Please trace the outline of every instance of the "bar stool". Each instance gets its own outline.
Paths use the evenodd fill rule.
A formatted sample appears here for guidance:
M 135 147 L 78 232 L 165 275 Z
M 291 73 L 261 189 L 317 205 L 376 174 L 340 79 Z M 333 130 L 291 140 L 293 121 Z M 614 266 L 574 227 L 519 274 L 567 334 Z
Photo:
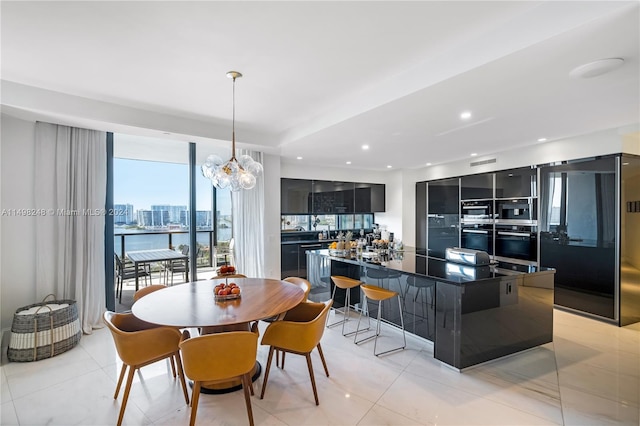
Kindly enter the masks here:
M 335 294 L 337 287 L 346 290 L 345 303 L 342 313 L 344 317 L 342 320 L 327 325 L 327 328 L 342 324 L 342 335 L 347 336 L 356 332 L 351 332 L 345 333 L 345 323 L 349 320 L 350 304 L 350 290 L 362 284 L 362 282 L 345 276 L 331 276 L 331 279 L 334 283 L 334 288 L 331 299 L 335 301 Z M 336 308 L 332 308 L 336 312 L 340 311 Z
M 407 276 L 407 287 L 405 291 L 405 298 L 408 294 L 411 287 L 416 288 L 416 293 L 413 301 L 414 303 L 414 315 L 415 313 L 415 306 L 419 296 L 421 299 L 421 304 L 422 316 L 426 318 L 425 308 L 428 298 L 430 299 L 430 308 L 434 309 L 434 297 L 435 281 L 429 280 L 425 278 L 414 276 Z
M 362 283 L 360 287 L 364 295 L 364 306 L 363 310 L 366 309 L 368 314 L 368 307 L 367 298 L 378 302 L 378 310 L 376 331 L 374 335 L 358 340 L 357 341 L 358 333 L 366 330 L 369 328 L 360 330 L 360 323 L 362 316 L 362 311 L 361 311 L 355 333 L 354 343 L 358 344 L 366 341 L 375 338 L 374 347 L 374 355 L 377 356 L 394 351 L 406 348 L 406 338 L 401 304 L 398 292 L 393 291 L 376 286 Z M 398 297 L 398 301 L 403 337 L 403 346 L 376 353 L 377 339 L 380 334 L 381 324 L 382 302 L 390 299 L 394 297 Z
M 379 287 L 384 287 L 384 280 L 389 278 L 389 271 L 385 269 L 374 268 L 372 267 L 366 267 L 366 274 L 367 278 L 375 279 Z

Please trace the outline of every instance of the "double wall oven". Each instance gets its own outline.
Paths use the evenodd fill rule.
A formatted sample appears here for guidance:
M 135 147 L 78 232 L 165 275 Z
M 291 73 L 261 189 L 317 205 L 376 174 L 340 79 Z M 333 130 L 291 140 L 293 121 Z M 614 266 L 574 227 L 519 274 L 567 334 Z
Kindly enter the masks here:
M 461 207 L 462 214 L 461 221 L 461 247 L 464 248 L 483 251 L 492 255 L 494 251 L 493 247 L 494 225 L 493 200 L 475 200 L 473 201 L 463 201 Z
M 497 260 L 526 264 L 537 264 L 538 260 L 537 198 L 533 197 L 526 198 L 462 201 L 461 206 L 461 220 L 460 247 L 469 249 L 485 251 Z
M 517 260 L 533 264 L 538 262 L 537 223 L 537 198 L 521 198 L 519 199 L 510 199 L 496 200 L 495 239 L 495 255 L 498 260 Z

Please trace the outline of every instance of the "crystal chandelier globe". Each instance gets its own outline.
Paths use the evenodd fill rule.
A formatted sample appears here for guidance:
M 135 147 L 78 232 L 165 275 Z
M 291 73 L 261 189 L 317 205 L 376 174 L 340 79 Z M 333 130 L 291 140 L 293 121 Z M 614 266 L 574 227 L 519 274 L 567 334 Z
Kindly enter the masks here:
M 242 73 L 235 71 L 229 71 L 226 76 L 233 80 L 233 103 L 232 136 L 232 156 L 226 163 L 222 158 L 217 155 L 212 155 L 208 156 L 205 162 L 201 167 L 203 176 L 211 180 L 212 184 L 217 188 L 222 189 L 230 188 L 231 191 L 235 192 L 245 189 L 252 189 L 256 184 L 258 176 L 263 172 L 263 166 L 248 155 L 242 155 L 236 159 L 235 138 L 235 83 L 236 79 L 242 77 Z

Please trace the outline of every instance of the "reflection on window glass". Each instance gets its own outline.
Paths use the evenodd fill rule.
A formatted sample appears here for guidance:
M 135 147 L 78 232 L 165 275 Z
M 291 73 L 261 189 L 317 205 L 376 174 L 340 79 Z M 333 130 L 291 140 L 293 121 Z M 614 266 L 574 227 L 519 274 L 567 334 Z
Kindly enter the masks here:
M 549 224 L 556 226 L 560 224 L 561 198 L 562 200 L 562 179 L 560 173 L 552 173 L 550 176 L 550 180 L 551 182 L 550 187 L 552 191 L 549 220 Z
M 285 215 L 281 217 L 281 231 L 314 231 L 316 232 L 329 231 L 369 229 L 373 227 L 374 218 L 373 214 L 349 214 L 345 215 Z
M 216 213 L 217 220 L 216 224 L 217 238 L 218 243 L 225 242 L 229 242 L 232 236 L 232 215 L 231 192 L 228 190 L 215 190 L 217 212 Z

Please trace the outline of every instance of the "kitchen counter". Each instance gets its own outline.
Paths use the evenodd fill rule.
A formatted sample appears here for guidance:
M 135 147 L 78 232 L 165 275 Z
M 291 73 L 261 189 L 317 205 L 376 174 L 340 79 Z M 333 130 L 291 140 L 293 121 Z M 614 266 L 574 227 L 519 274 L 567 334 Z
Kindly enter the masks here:
M 489 265 L 481 266 L 462 265 L 446 261 L 442 259 L 422 255 L 413 248 L 408 247 L 399 252 L 391 252 L 386 256 L 366 257 L 368 253 L 360 256 L 353 252 L 346 256 L 334 256 L 328 249 L 312 251 L 317 255 L 326 256 L 333 260 L 360 265 L 364 267 L 377 267 L 400 273 L 420 275 L 432 279 L 455 284 L 460 284 L 481 281 L 487 279 L 506 277 L 521 274 L 551 274 L 556 273 L 554 269 L 519 264 L 502 261 L 496 261 Z
M 554 269 L 499 262 L 488 266 L 475 267 L 457 264 L 419 254 L 414 250 L 410 249 L 371 261 L 354 255 L 346 257 L 332 256 L 328 250 L 307 250 L 308 278 L 314 287 L 327 286 L 327 299 L 333 290 L 332 275 L 342 275 L 397 291 L 401 300 L 399 309 L 396 301 L 383 308 L 383 319 L 398 327 L 402 316 L 406 331 L 431 340 L 434 344 L 434 357 L 446 364 L 460 370 L 474 365 L 550 342 L 553 336 Z M 351 295 L 352 304 L 362 304 L 359 288 L 353 288 Z M 337 288 L 334 306 L 343 306 L 344 292 Z
M 304 240 L 281 241 L 282 246 L 283 245 L 294 244 L 313 244 L 326 243 L 324 242 L 330 243 L 336 241 L 338 241 L 338 239 L 321 239 L 323 240 L 315 239 L 311 240 L 307 239 L 302 239 Z

